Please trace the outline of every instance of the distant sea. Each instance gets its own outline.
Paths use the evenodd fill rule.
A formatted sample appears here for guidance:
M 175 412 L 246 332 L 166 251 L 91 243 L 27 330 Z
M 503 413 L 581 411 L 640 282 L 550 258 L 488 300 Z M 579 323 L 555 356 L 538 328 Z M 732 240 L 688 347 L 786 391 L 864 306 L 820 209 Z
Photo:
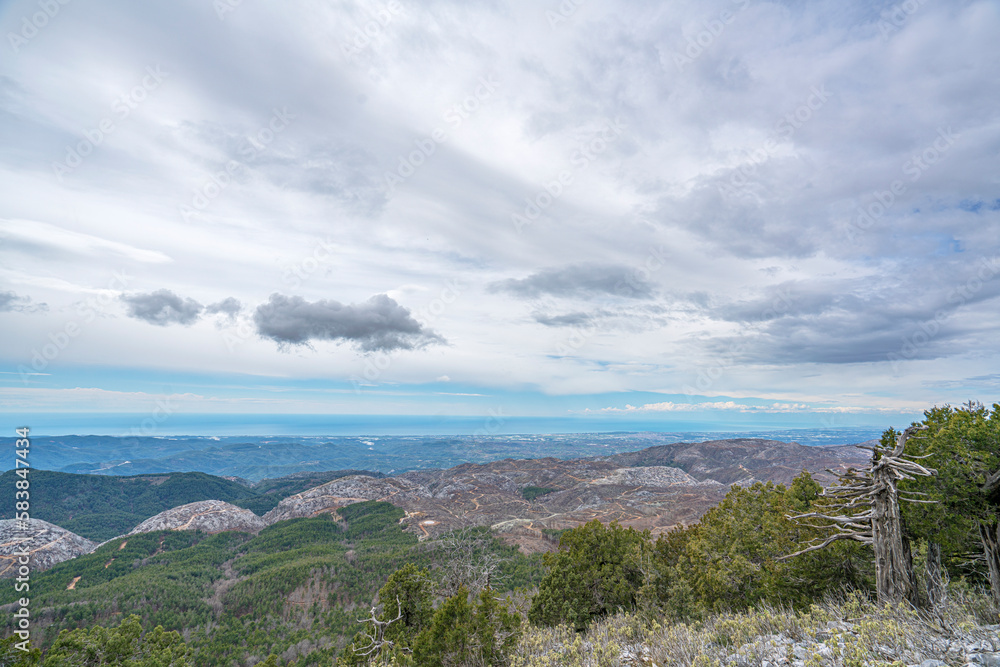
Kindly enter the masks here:
M 166 437 L 183 436 L 250 436 L 477 435 L 503 436 L 586 433 L 656 432 L 669 441 L 691 441 L 743 437 L 767 438 L 809 445 L 851 444 L 879 438 L 885 426 L 774 427 L 658 420 L 633 420 L 578 417 L 506 417 L 498 418 L 439 416 L 308 415 L 282 414 L 174 414 L 160 422 L 154 422 L 148 415 L 131 413 L 65 413 L 55 414 L 0 415 L 0 437 L 12 435 L 14 427 L 29 426 L 33 436 L 88 435 L 126 436 L 141 435 Z M 892 424 L 898 428 L 908 425 L 908 423 Z

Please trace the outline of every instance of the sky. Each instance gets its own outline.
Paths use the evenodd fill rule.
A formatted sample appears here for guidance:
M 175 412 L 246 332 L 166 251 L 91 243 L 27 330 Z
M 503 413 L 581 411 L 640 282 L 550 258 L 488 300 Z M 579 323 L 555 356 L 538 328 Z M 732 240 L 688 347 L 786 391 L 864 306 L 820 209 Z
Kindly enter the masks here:
M 523 416 L 705 424 L 840 426 L 904 424 L 934 404 L 997 400 L 1000 387 L 1000 3 L 980 1 L 818 1 L 538 2 L 177 0 L 146 2 L 0 1 L 0 407 L 5 423 L 22 415 L 125 413 L 159 424 L 183 414 L 455 415 L 495 420 Z

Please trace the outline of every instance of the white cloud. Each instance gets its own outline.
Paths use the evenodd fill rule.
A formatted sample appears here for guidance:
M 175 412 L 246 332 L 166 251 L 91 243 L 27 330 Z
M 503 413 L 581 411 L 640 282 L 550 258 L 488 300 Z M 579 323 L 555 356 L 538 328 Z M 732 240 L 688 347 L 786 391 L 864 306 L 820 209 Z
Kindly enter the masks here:
M 845 414 L 907 414 L 919 410 L 921 406 L 905 408 L 846 406 L 824 406 L 816 407 L 802 403 L 776 403 L 761 405 L 742 404 L 731 401 L 718 401 L 714 402 L 688 403 L 663 402 L 646 404 L 639 406 L 627 405 L 623 408 L 611 407 L 602 408 L 599 412 L 608 414 L 621 413 L 691 412 L 704 411 L 723 411 L 747 413 L 822 413 Z
M 978 275 L 979 267 L 1000 257 L 1000 196 L 993 181 L 1000 130 L 1000 91 L 993 84 L 1000 10 L 995 2 L 927 3 L 890 31 L 871 2 L 752 2 L 680 68 L 675 59 L 730 2 L 586 3 L 554 28 L 536 2 L 467 5 L 436 0 L 407 6 L 358 51 L 340 48 L 367 23 L 376 4 L 358 2 L 296 7 L 243 3 L 220 21 L 209 3 L 70 6 L 0 65 L 0 259 L 0 291 L 50 307 L 47 312 L 4 311 L 5 362 L 16 368 L 72 321 L 82 330 L 53 365 L 272 377 L 338 382 L 364 376 L 366 359 L 333 332 L 309 337 L 314 347 L 285 354 L 256 334 L 251 312 L 276 292 L 309 304 L 362 304 L 374 294 L 387 294 L 412 319 L 408 331 L 431 331 L 448 343 L 395 351 L 375 383 L 420 384 L 441 377 L 475 394 L 504 389 L 551 397 L 641 391 L 732 397 L 777 397 L 768 410 L 797 413 L 800 405 L 906 407 L 965 399 L 953 393 L 992 384 L 953 384 L 998 364 L 1000 277 Z M 122 304 L 109 305 L 94 322 L 83 322 L 79 299 L 103 296 L 121 271 L 129 282 L 114 293 L 149 294 L 163 289 L 202 305 L 232 300 L 223 315 L 164 330 L 122 316 Z M 15 0 L 0 15 L 0 33 L 17 32 L 37 3 Z M 90 141 L 81 165 L 57 179 L 51 165 Z M 168 73 L 154 88 L 142 84 L 151 66 Z M 705 410 L 764 410 L 740 399 L 739 406 Z M 610 122 L 623 128 L 612 139 L 601 134 Z M 519 229 L 511 215 L 532 215 Z M 94 134 L 108 118 L 114 131 Z M 689 411 L 681 402 L 660 411 Z M 368 351 L 401 346 L 371 343 Z

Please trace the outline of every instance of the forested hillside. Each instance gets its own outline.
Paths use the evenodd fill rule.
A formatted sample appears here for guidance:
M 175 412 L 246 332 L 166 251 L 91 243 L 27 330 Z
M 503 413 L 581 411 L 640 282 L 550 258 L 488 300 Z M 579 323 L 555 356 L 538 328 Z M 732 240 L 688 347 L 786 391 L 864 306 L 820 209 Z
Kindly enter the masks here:
M 341 509 L 339 522 L 329 515 L 281 522 L 253 536 L 241 533 L 155 532 L 114 540 L 94 552 L 35 575 L 31 583 L 32 610 L 36 616 L 33 637 L 36 646 L 51 647 L 60 630 L 117 623 L 117 619 L 136 613 L 144 626 L 179 631 L 191 649 L 195 665 L 244 664 L 249 659 L 275 653 L 287 660 L 303 658 L 298 664 L 328 664 L 361 625 L 357 622 L 381 584 L 406 563 L 446 570 L 447 553 L 437 544 L 419 544 L 415 536 L 403 532 L 398 524 L 403 512 L 387 503 L 365 502 Z M 475 553 L 503 561 L 496 571 L 496 586 L 506 589 L 537 584 L 542 574 L 539 557 L 524 557 L 480 530 L 462 536 L 459 542 L 470 546 Z M 0 589 L 0 604 L 11 604 L 21 595 L 11 586 Z M 5 616 L 4 635 L 12 633 L 14 619 Z
M 74 474 L 35 469 L 31 474 L 32 514 L 34 518 L 45 520 L 94 541 L 99 542 L 127 533 L 142 521 L 167 509 L 202 500 L 222 500 L 251 510 L 260 515 L 266 513 L 287 496 L 339 477 L 365 472 L 353 470 L 325 472 L 264 481 L 257 487 L 198 472 L 173 473 L 127 477 Z M 15 471 L 8 471 L 0 475 L 0 488 L 13 488 L 16 480 Z M 6 515 L 13 516 L 12 508 Z
M 142 521 L 166 509 L 200 500 L 216 499 L 234 503 L 254 498 L 258 495 L 246 486 L 214 476 L 196 472 L 130 477 L 116 477 L 93 475 L 80 475 L 40 470 L 31 472 L 32 517 L 44 520 L 98 542 L 126 533 Z M 1 488 L 14 488 L 15 471 L 8 471 L 0 475 Z

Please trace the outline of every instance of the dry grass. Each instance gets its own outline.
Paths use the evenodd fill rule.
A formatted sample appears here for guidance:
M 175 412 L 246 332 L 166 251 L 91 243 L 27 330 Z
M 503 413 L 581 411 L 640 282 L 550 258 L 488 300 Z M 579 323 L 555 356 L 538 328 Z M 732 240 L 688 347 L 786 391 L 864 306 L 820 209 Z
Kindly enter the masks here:
M 670 622 L 633 615 L 618 615 L 594 623 L 586 634 L 578 634 L 568 627 L 528 628 L 511 659 L 511 667 L 616 667 L 620 665 L 656 665 L 660 667 L 710 667 L 716 665 L 760 665 L 765 661 L 775 664 L 834 665 L 848 667 L 913 664 L 932 658 L 959 665 L 971 645 L 982 650 L 1000 651 L 997 623 L 997 610 L 987 596 L 956 591 L 932 613 L 899 606 L 879 605 L 859 593 L 846 594 L 838 599 L 830 599 L 804 613 L 764 606 L 746 612 L 721 614 L 693 623 Z

